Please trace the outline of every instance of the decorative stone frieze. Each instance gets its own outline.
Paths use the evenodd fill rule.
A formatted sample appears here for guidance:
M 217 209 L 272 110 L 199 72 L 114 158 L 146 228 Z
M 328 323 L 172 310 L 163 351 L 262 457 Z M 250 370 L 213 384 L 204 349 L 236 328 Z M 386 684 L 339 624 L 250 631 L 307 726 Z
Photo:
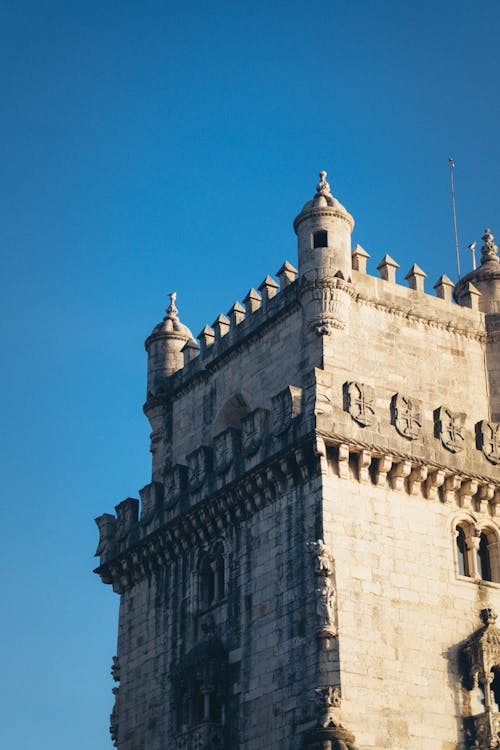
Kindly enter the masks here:
M 500 462 L 500 423 L 490 422 L 486 420 L 481 420 L 476 426 L 477 447 L 482 451 L 487 460 L 497 466 Z
M 247 457 L 254 455 L 260 447 L 267 430 L 267 422 L 268 414 L 267 410 L 259 408 L 246 415 L 241 421 L 241 438 L 243 454 Z
M 435 435 L 440 439 L 443 446 L 451 452 L 456 453 L 462 451 L 465 445 L 465 439 L 464 434 L 466 414 L 459 412 L 453 412 L 447 407 L 442 406 L 434 411 L 435 427 Z
M 392 398 L 391 403 L 391 420 L 396 429 L 401 435 L 409 440 L 415 440 L 421 436 L 423 419 L 422 414 L 422 402 L 409 396 L 397 392 Z
M 332 334 L 335 330 L 343 330 L 349 319 L 349 310 L 351 299 L 354 295 L 354 291 L 352 285 L 341 277 L 319 278 L 311 280 L 304 277 L 302 285 L 303 304 L 307 314 L 308 328 L 319 336 Z
M 280 436 L 290 428 L 294 419 L 300 415 L 302 399 L 302 389 L 290 385 L 272 398 L 273 412 L 272 416 L 273 420 L 272 431 L 274 436 Z
M 351 381 L 345 383 L 343 387 L 344 395 L 344 408 L 358 424 L 364 427 L 371 426 L 375 421 L 375 396 L 373 388 L 360 382 Z
M 212 467 L 212 449 L 205 446 L 201 446 L 187 456 L 186 458 L 188 466 L 188 487 L 191 492 L 200 489 L 207 479 Z

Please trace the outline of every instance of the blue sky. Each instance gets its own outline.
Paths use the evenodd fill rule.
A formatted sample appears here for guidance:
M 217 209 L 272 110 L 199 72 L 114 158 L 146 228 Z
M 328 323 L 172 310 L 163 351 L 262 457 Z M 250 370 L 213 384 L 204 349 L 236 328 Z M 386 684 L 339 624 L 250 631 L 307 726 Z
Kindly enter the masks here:
M 387 251 L 400 263 L 400 282 L 414 261 L 428 273 L 427 291 L 443 272 L 456 279 L 447 156 L 454 156 L 460 243 L 463 249 L 489 226 L 500 235 L 500 126 L 499 71 L 500 5 L 496 2 L 331 2 L 323 4 L 141 1 L 0 2 L 0 158 L 3 185 L 0 220 L 3 426 L 1 451 L 3 494 L 1 509 L 3 591 L 0 747 L 10 750 L 105 750 L 111 747 L 107 729 L 112 700 L 109 670 L 116 643 L 117 597 L 91 573 L 98 533 L 92 519 L 149 482 L 148 424 L 142 414 L 146 361 L 142 342 L 164 313 L 168 291 L 177 290 L 181 318 L 196 334 L 287 260 L 297 262 L 292 220 L 313 193 L 319 169 L 326 169 L 333 192 L 357 219 L 353 239 L 370 252 L 369 273 Z M 471 263 L 463 251 L 463 270 Z

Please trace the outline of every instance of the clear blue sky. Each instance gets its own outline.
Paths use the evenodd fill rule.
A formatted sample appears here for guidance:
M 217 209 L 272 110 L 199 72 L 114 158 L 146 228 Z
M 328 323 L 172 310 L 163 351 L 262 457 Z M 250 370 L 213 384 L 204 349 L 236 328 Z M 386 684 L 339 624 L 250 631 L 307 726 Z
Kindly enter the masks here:
M 415 260 L 428 274 L 428 291 L 442 272 L 456 278 L 449 188 L 448 155 L 455 157 L 460 245 L 479 239 L 487 225 L 500 236 L 500 85 L 500 4 L 496 1 L 463 2 L 275 2 L 45 1 L 0 1 L 0 160 L 3 186 L 0 214 L 2 357 L 2 540 L 1 697 L 0 748 L 7 750 L 108 750 L 111 746 L 107 728 L 112 699 L 109 669 L 116 642 L 117 597 L 91 573 L 98 533 L 92 519 L 149 482 L 148 424 L 142 414 L 145 386 L 144 338 L 164 314 L 168 291 L 177 290 L 181 319 L 197 333 L 287 260 L 297 261 L 292 219 L 314 192 L 318 169 L 327 169 L 332 190 L 356 218 L 354 237 L 371 254 L 370 273 L 386 251 L 401 264 L 400 281 Z

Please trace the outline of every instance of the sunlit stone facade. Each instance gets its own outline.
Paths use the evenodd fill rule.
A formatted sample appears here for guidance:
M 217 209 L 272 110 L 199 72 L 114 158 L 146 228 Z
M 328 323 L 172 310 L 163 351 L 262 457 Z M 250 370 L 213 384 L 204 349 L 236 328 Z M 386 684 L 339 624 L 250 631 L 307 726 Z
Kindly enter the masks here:
M 387 254 L 378 265 L 379 278 L 366 273 L 368 254 L 360 245 L 351 250 L 352 217 L 332 195 L 323 172 L 315 194 L 293 222 L 298 240 L 298 270 L 285 261 L 273 280 L 270 276 L 201 332 L 197 343 L 179 318 L 174 294 L 164 319 L 147 339 L 148 387 L 144 410 L 151 424 L 152 482 L 140 491 L 140 502 L 130 497 L 99 518 L 99 576 L 120 595 L 118 649 L 112 665 L 116 684 L 110 733 L 119 750 L 455 750 L 498 748 L 500 720 L 500 631 L 495 624 L 495 610 L 500 610 L 500 527 L 496 511 L 500 496 L 500 266 L 493 236 L 485 230 L 481 265 L 456 286 L 444 275 L 435 283 L 435 296 L 424 291 L 426 274 L 415 263 L 406 276 L 408 286 L 396 283 L 397 263 Z

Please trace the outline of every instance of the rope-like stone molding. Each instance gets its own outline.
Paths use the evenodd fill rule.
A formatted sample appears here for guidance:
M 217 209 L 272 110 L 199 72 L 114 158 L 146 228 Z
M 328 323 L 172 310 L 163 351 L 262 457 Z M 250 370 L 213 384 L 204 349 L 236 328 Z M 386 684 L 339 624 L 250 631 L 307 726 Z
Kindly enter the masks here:
M 381 302 L 376 302 L 364 296 L 359 291 L 354 298 L 355 303 L 360 303 L 396 317 L 403 318 L 414 324 L 420 324 L 426 327 L 440 329 L 461 336 L 470 341 L 477 341 L 480 343 L 485 343 L 487 338 L 486 330 L 483 322 L 483 328 L 479 331 L 472 331 L 468 328 L 457 327 L 450 322 L 445 323 L 435 319 L 430 319 L 423 315 L 420 315 L 412 311 L 408 311 L 401 307 L 397 307 L 392 304 Z

